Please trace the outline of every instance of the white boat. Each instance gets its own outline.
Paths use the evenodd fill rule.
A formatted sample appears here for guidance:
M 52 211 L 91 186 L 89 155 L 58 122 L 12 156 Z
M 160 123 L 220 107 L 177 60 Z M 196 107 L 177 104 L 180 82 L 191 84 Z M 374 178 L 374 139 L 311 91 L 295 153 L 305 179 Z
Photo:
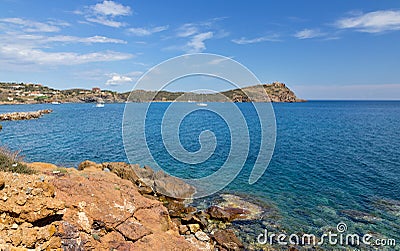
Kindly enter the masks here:
M 104 103 L 97 103 L 95 107 L 97 108 L 101 108 L 104 107 Z
M 204 96 L 205 95 L 201 94 L 202 99 L 200 103 L 197 103 L 197 106 L 206 107 L 207 105 L 207 103 L 204 103 Z
M 51 102 L 51 104 L 55 105 L 59 105 L 60 103 L 61 102 L 53 101 L 55 102 Z

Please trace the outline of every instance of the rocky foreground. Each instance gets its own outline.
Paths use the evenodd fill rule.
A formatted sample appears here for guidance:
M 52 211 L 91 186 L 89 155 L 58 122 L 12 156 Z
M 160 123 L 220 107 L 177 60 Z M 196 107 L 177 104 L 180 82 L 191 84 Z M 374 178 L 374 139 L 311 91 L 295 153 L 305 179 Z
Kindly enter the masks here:
M 46 110 L 41 110 L 29 112 L 16 112 L 0 114 L 0 121 L 5 121 L 10 120 L 14 121 L 15 120 L 25 120 L 36 119 L 41 117 L 45 114 L 48 114 L 52 112 L 52 110 L 50 109 L 44 109 Z
M 0 172 L 0 250 L 25 250 L 29 249 L 42 250 L 243 250 L 244 246 L 232 230 L 225 229 L 229 221 L 251 216 L 252 212 L 242 208 L 212 206 L 205 210 L 198 210 L 194 207 L 186 206 L 182 200 L 177 200 L 162 194 L 168 190 L 169 195 L 185 197 L 195 192 L 193 188 L 177 179 L 160 172 L 155 173 L 151 168 L 123 163 L 108 163 L 98 164 L 88 161 L 80 163 L 79 168 L 61 168 L 51 164 L 41 163 L 26 164 L 37 172 L 32 175 Z

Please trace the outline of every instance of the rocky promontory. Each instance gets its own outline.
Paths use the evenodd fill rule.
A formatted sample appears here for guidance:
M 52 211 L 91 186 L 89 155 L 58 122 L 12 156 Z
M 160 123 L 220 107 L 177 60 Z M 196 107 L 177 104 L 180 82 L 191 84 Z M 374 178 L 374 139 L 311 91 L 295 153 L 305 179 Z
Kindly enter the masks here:
M 270 84 L 266 84 L 244 87 L 240 89 L 234 89 L 216 93 L 207 93 L 185 92 L 182 91 L 174 92 L 163 90 L 156 91 L 146 90 L 134 90 L 130 92 L 119 93 L 111 90 L 102 90 L 96 87 L 90 90 L 86 89 L 75 89 L 59 90 L 38 84 L 10 83 L 0 83 L 0 104 L 25 104 L 48 103 L 104 103 L 143 102 L 244 102 L 304 102 L 305 100 L 298 98 L 293 91 L 288 88 L 284 83 L 276 82 Z M 246 96 L 251 93 L 252 98 Z M 269 99 L 265 99 L 267 93 Z
M 0 114 L 0 121 L 13 120 L 25 120 L 36 119 L 41 117 L 45 114 L 48 114 L 52 112 L 52 110 L 50 109 L 44 109 L 46 110 L 41 110 L 29 112 L 16 112 Z
M 251 213 L 246 210 L 237 208 L 213 206 L 204 211 L 187 205 L 183 199 L 175 199 L 169 196 L 187 197 L 192 195 L 195 191 L 192 187 L 173 177 L 161 172 L 154 172 L 151 168 L 119 162 L 97 164 L 90 161 L 84 161 L 76 168 L 64 168 L 45 163 L 26 163 L 35 174 L 27 174 L 7 172 L 0 172 L 0 250 L 26 250 L 30 249 L 41 250 L 243 250 L 244 246 L 232 229 L 225 229 L 230 220 L 244 218 Z

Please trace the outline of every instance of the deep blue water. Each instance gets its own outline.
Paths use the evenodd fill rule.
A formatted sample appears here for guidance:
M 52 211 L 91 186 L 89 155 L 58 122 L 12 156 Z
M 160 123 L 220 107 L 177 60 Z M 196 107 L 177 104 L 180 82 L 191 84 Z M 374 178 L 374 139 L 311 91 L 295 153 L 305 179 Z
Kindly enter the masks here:
M 224 190 L 246 195 L 270 203 L 276 207 L 282 217 L 279 221 L 289 231 L 305 231 L 318 233 L 328 226 L 335 228 L 340 221 L 346 222 L 351 230 L 358 233 L 374 232 L 400 240 L 400 207 L 395 210 L 383 209 L 378 202 L 382 200 L 393 200 L 400 203 L 400 102 L 390 101 L 315 101 L 306 103 L 274 104 L 277 127 L 277 139 L 274 153 L 270 165 L 260 180 L 252 186 L 247 183 L 251 169 L 259 147 L 259 140 L 256 135 L 259 122 L 250 104 L 238 104 L 239 108 L 245 115 L 249 128 L 251 142 L 248 156 L 245 166 L 239 176 Z M 54 112 L 37 120 L 2 122 L 3 129 L 0 133 L 1 143 L 13 149 L 20 149 L 27 160 L 48 162 L 68 166 L 76 166 L 79 162 L 88 159 L 98 162 L 113 161 L 127 161 L 122 139 L 122 119 L 124 111 L 124 104 L 108 104 L 103 108 L 94 108 L 92 104 L 64 104 L 60 105 L 22 105 L 0 106 L 0 113 L 14 111 L 31 111 L 50 107 Z M 146 129 L 146 135 L 152 152 L 157 163 L 170 172 L 183 177 L 200 177 L 215 171 L 228 158 L 230 142 L 229 127 L 222 118 L 206 111 L 199 111 L 191 114 L 182 121 L 179 132 L 182 146 L 189 151 L 196 151 L 200 149 L 198 137 L 203 130 L 213 131 L 218 143 L 214 152 L 206 163 L 198 165 L 183 164 L 169 155 L 162 144 L 159 119 L 169 104 L 165 103 L 153 103 L 151 110 L 153 115 L 148 118 L 150 124 Z M 340 212 L 351 209 L 371 214 L 377 218 L 376 222 L 368 223 L 353 220 Z M 152 164 L 151 160 L 142 155 L 133 155 L 133 162 L 144 164 Z M 146 146 L 132 144 L 127 150 L 134 152 L 138 149 Z M 146 104 L 136 104 L 140 109 Z M 187 103 L 179 105 L 195 105 Z

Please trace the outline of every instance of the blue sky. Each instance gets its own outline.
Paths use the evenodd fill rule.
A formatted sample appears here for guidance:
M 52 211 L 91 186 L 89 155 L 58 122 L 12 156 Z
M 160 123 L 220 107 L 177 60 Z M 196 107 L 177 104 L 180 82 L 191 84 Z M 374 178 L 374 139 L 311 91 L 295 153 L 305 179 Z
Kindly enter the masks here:
M 120 91 L 129 91 L 134 85 L 136 80 L 151 67 L 167 59 L 187 53 L 200 52 L 220 54 L 234 59 L 248 67 L 263 82 L 281 81 L 285 83 L 301 97 L 308 99 L 400 99 L 400 1 L 226 1 L 75 1 L 48 1 L 0 0 L 1 11 L 0 18 L 0 81 L 35 82 L 62 89 L 78 87 L 89 88 L 95 86 Z M 187 91 L 195 87 L 188 84 Z

